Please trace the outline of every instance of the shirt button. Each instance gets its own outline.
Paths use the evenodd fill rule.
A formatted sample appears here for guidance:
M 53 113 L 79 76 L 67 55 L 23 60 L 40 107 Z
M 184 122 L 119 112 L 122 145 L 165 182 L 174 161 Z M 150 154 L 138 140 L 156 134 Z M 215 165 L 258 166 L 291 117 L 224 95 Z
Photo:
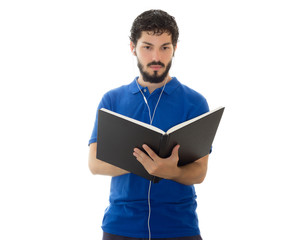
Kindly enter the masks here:
M 145 94 L 147 91 L 145 88 L 144 90 Z

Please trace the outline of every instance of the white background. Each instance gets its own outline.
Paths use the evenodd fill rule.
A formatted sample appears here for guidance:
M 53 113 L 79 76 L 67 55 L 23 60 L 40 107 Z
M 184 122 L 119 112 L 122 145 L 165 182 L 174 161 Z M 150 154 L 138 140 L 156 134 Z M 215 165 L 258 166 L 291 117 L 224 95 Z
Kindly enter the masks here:
M 196 186 L 198 197 L 198 213 L 202 235 L 205 240 L 300 239 L 299 178 L 299 106 L 300 26 L 299 7 L 296 1 L 287 0 L 217 1 L 90 1 L 63 0 L 35 1 L 6 0 L 0 2 L 0 102 L 1 106 L 0 129 L 0 195 L 0 239 L 6 240 L 17 239 L 101 239 L 101 219 L 108 202 L 110 178 L 90 174 L 87 163 L 88 143 L 94 122 L 97 105 L 105 92 L 115 87 L 131 82 L 137 74 L 136 63 L 129 49 L 129 31 L 134 18 L 143 11 L 153 8 L 160 8 L 175 16 L 180 29 L 180 38 L 171 73 L 181 81 L 203 94 L 212 108 L 225 105 L 226 109 L 215 140 L 213 152 L 210 157 L 208 174 L 204 183 Z

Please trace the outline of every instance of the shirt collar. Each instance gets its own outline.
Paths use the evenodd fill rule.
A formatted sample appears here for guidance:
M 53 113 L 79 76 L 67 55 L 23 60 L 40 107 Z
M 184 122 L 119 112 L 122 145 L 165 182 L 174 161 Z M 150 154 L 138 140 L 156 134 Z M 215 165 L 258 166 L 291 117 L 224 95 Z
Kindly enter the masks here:
M 180 84 L 176 77 L 172 77 L 172 80 L 167 83 L 165 87 L 164 92 L 168 94 L 169 96 Z M 137 85 L 138 84 L 137 81 L 138 77 L 137 76 L 129 86 L 130 91 L 134 94 L 139 93 L 141 88 L 141 90 L 145 89 L 145 87 L 142 87 L 140 84 L 140 90 L 139 88 Z M 163 88 L 162 86 L 161 89 Z

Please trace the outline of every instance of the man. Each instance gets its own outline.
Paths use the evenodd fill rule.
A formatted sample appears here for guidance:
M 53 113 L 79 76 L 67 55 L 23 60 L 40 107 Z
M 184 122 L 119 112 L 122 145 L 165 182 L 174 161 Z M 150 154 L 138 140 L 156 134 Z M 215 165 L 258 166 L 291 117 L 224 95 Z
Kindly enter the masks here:
M 136 148 L 132 150 L 134 155 L 150 174 L 163 178 L 159 183 L 153 184 L 149 181 L 136 175 L 97 159 L 96 160 L 97 136 L 97 115 L 90 142 L 89 166 L 92 173 L 112 176 L 110 198 L 110 204 L 105 213 L 102 226 L 104 233 L 104 240 L 109 239 L 113 240 L 118 239 L 166 238 L 170 239 L 179 238 L 190 240 L 194 239 L 201 240 L 196 211 L 196 196 L 193 184 L 199 184 L 204 180 L 207 169 L 208 155 L 182 167 L 177 167 L 179 146 L 175 146 L 170 157 L 161 160 L 147 145 L 143 145 L 144 151 Z M 103 107 L 126 116 L 151 124 L 165 131 L 175 125 L 205 113 L 209 110 L 206 100 L 202 95 L 182 84 L 174 77 L 169 76 L 169 71 L 177 47 L 178 29 L 175 19 L 166 12 L 159 10 L 151 10 L 143 13 L 136 18 L 131 29 L 130 46 L 132 53 L 137 59 L 140 75 L 129 84 L 110 91 L 104 95 L 99 105 L 98 109 Z

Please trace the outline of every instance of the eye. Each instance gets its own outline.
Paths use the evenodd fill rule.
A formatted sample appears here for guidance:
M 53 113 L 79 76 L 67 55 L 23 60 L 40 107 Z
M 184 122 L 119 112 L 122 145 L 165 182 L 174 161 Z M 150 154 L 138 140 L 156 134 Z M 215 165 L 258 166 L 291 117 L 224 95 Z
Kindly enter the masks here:
M 151 46 L 144 46 L 143 48 L 147 50 L 150 50 L 151 48 Z
M 171 48 L 167 46 L 165 46 L 161 48 L 164 50 L 167 50 Z

